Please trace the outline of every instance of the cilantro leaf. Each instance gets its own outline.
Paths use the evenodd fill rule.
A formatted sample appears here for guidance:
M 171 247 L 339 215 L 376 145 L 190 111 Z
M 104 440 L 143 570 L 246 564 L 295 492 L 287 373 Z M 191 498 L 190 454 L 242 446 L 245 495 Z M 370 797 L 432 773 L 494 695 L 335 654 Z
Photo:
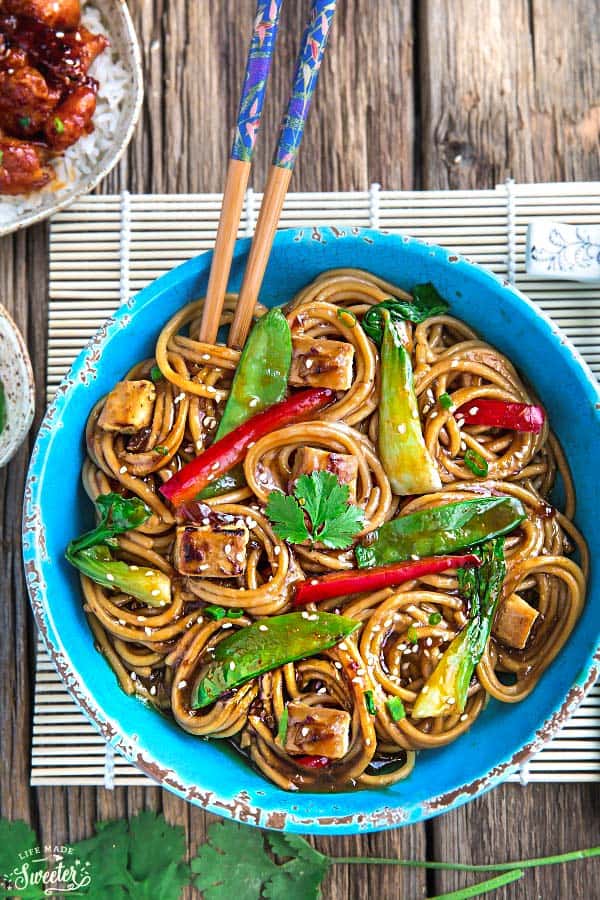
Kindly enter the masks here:
M 362 511 L 357 507 L 353 505 L 348 505 L 344 511 L 335 518 L 328 520 L 318 536 L 318 540 L 322 542 L 326 547 L 333 549 L 343 549 L 348 547 L 351 543 L 354 536 L 361 528 L 364 521 Z
M 335 475 L 326 471 L 319 470 L 307 475 L 300 476 L 294 489 L 294 498 L 277 491 L 270 492 L 266 513 L 274 524 L 274 529 L 278 536 L 293 543 L 301 543 L 309 539 L 313 544 L 319 542 L 330 549 L 344 549 L 350 545 L 355 534 L 361 529 L 363 521 L 363 511 L 358 507 L 348 502 L 349 488 L 348 484 L 341 484 Z M 306 515 L 310 521 L 311 531 L 307 528 Z
M 197 856 L 191 862 L 191 869 L 199 874 L 193 884 L 202 892 L 205 900 L 257 900 L 262 897 L 266 900 L 316 900 L 320 895 L 320 885 L 330 865 L 329 858 L 313 849 L 302 837 L 274 832 L 267 833 L 231 822 L 219 822 L 208 828 L 208 842 L 199 848 Z M 265 837 L 273 853 L 284 861 L 276 862 L 266 850 Z
M 10 884 L 19 883 L 17 879 L 18 873 L 24 870 L 31 876 L 32 872 L 43 871 L 47 868 L 46 859 L 41 860 L 44 852 L 34 852 L 29 856 L 25 856 L 28 852 L 36 850 L 38 846 L 37 836 L 26 822 L 19 820 L 10 822 L 5 819 L 0 819 L 0 897 L 17 897 L 29 900 L 45 900 L 43 885 L 31 885 L 18 892 L 10 888 L 6 889 Z
M 89 887 L 78 889 L 82 895 L 94 900 L 100 900 L 109 895 L 117 900 L 130 897 L 126 886 L 131 882 L 127 871 L 128 863 L 128 821 L 109 820 L 95 823 L 96 835 L 71 845 L 75 859 L 81 860 L 81 867 L 86 869 L 90 877 Z
M 275 533 L 281 538 L 296 543 L 301 543 L 308 539 L 309 535 L 302 510 L 297 502 L 293 497 L 286 495 L 279 491 L 273 491 L 269 495 L 266 511 L 267 515 L 273 524 Z
M 243 827 L 231 822 L 218 822 L 208 827 L 208 841 L 199 848 L 197 855 L 190 863 L 192 871 L 199 874 L 193 884 L 202 892 L 205 900 L 251 900 L 256 900 L 261 896 L 262 886 L 277 872 L 277 867 L 265 850 L 263 833 L 253 828 Z
M 313 848 L 303 837 L 293 834 L 271 832 L 266 836 L 272 851 L 279 857 L 292 857 L 288 861 L 277 867 L 277 871 L 265 886 L 263 893 L 268 900 L 317 900 L 321 896 L 320 886 L 331 864 L 330 859 Z

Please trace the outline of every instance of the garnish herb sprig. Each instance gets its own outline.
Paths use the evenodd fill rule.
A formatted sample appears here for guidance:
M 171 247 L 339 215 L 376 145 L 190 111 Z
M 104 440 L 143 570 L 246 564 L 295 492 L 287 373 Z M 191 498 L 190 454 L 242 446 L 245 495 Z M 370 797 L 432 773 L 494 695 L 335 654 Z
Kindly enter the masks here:
M 364 516 L 362 509 L 348 502 L 349 486 L 339 482 L 334 474 L 324 471 L 317 471 L 299 477 L 292 497 L 279 491 L 271 491 L 265 512 L 273 524 L 275 533 L 282 539 L 298 544 L 308 541 L 314 544 L 318 542 L 331 549 L 344 549 L 350 546 L 354 537 L 363 528 Z
M 75 896 L 98 900 L 109 897 L 123 900 L 179 900 L 182 890 L 192 884 L 209 900 L 319 900 L 324 879 L 332 867 L 338 865 L 385 865 L 441 871 L 456 871 L 468 873 L 501 873 L 466 888 L 429 898 L 433 900 L 465 900 L 491 892 L 522 877 L 527 869 L 541 866 L 561 864 L 600 856 L 600 846 L 534 859 L 484 865 L 356 856 L 333 857 L 318 851 L 300 835 L 261 830 L 227 821 L 212 823 L 208 829 L 208 839 L 186 863 L 184 828 L 167 823 L 162 815 L 143 810 L 129 821 L 121 820 L 97 822 L 94 836 L 71 845 L 66 855 L 66 863 L 77 860 L 77 865 L 89 874 L 89 885 L 79 887 Z M 23 864 L 20 860 L 33 858 L 39 841 L 35 833 L 25 822 L 0 820 L 0 898 L 22 898 L 26 900 L 47 900 L 41 875 L 51 875 L 45 860 L 38 864 L 40 881 L 29 885 L 25 891 L 15 890 L 10 879 Z

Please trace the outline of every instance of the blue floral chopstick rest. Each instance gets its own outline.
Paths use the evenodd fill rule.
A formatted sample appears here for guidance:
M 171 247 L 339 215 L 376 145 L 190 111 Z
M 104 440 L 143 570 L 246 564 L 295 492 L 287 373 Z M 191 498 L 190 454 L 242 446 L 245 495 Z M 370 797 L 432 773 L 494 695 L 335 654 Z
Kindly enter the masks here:
M 600 282 L 600 225 L 575 225 L 545 219 L 541 219 L 528 225 L 526 252 L 526 270 L 528 275 L 551 279 L 563 279 L 590 282 Z

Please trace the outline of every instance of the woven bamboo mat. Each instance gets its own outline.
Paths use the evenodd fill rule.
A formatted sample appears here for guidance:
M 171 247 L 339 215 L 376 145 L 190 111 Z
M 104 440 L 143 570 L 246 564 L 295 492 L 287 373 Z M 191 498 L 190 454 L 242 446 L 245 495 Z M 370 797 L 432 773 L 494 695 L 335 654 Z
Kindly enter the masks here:
M 380 227 L 405 233 L 453 249 L 512 281 L 548 313 L 572 340 L 596 374 L 600 378 L 600 289 L 599 285 L 537 280 L 525 274 L 525 237 L 528 223 L 542 217 L 583 225 L 600 222 L 600 183 L 521 185 L 509 183 L 487 191 L 403 192 L 381 190 L 376 184 L 367 192 L 288 195 L 280 226 L 310 228 L 321 225 Z M 177 264 L 212 246 L 216 232 L 221 195 L 181 195 L 147 196 L 125 195 L 88 197 L 57 216 L 52 222 L 50 256 L 50 294 L 48 351 L 48 401 L 76 355 L 96 329 L 122 301 Z M 40 642 L 37 657 L 31 781 L 32 785 L 127 785 L 147 783 L 148 778 L 109 748 L 70 698 Z M 514 778 L 523 781 L 600 781 L 600 685 L 596 686 L 557 737 Z M 252 234 L 261 197 L 249 190 L 239 236 Z

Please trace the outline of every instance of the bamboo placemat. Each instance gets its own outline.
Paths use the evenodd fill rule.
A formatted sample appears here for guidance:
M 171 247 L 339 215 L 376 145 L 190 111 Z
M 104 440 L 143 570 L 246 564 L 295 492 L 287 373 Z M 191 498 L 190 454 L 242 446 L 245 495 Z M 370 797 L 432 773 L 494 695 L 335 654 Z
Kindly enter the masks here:
M 516 185 L 511 182 L 488 191 L 401 192 L 381 190 L 377 184 L 364 192 L 342 193 L 289 194 L 280 226 L 311 229 L 320 225 L 379 227 L 408 234 L 453 249 L 509 279 L 550 314 L 578 348 L 596 375 L 600 376 L 600 286 L 570 282 L 537 280 L 525 274 L 525 237 L 528 223 L 541 216 L 582 225 L 600 222 L 600 183 Z M 48 401 L 52 396 L 74 357 L 117 305 L 161 274 L 213 245 L 221 202 L 221 195 L 125 195 L 85 197 L 52 221 L 50 253 L 50 296 L 48 350 Z M 40 642 L 37 657 L 31 781 L 32 785 L 128 785 L 148 783 L 147 777 L 108 747 L 71 699 Z M 523 781 L 600 781 L 600 688 L 597 684 L 562 732 L 513 779 Z M 239 236 L 252 234 L 261 197 L 249 190 Z

